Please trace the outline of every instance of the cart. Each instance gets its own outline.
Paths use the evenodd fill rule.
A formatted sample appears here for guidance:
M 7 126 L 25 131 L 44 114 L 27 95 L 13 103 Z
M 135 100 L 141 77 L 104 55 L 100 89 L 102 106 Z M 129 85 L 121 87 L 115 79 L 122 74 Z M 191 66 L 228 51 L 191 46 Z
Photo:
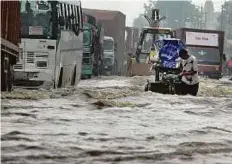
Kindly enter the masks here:
M 168 39 L 164 39 L 155 41 L 154 43 L 158 49 L 159 53 L 159 61 L 154 64 L 152 68 L 153 69 L 155 70 L 155 81 L 153 82 L 147 81 L 147 83 L 145 86 L 145 91 L 150 91 L 165 94 L 181 94 L 181 80 L 178 75 L 182 70 L 179 57 L 179 50 L 185 47 L 184 43 L 180 40 L 175 38 L 170 38 Z

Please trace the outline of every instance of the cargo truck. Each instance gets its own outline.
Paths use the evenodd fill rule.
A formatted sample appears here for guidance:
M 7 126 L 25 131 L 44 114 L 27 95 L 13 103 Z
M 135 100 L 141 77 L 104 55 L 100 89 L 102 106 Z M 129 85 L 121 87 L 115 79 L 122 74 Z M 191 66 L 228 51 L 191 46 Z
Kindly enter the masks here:
M 96 76 L 98 76 L 100 74 L 100 70 L 102 61 L 102 51 L 103 47 L 102 43 L 103 37 L 103 29 L 101 26 L 101 24 L 97 24 L 95 17 L 92 16 L 87 14 L 83 13 L 84 30 L 83 35 L 83 44 L 84 48 L 83 50 L 82 69 L 82 79 L 88 78 L 90 79 L 93 74 Z
M 18 44 L 20 43 L 20 2 L 18 1 L 1 1 L 1 91 L 11 91 L 12 89 L 13 84 L 14 80 L 13 73 L 13 65 L 16 64 L 17 59 L 18 61 L 19 53 L 19 48 Z
M 103 48 L 103 54 L 102 73 L 104 75 L 112 75 L 114 70 L 115 70 L 116 65 L 115 58 L 115 50 L 116 52 L 114 39 L 113 37 L 105 36 L 104 35 Z
M 197 59 L 198 61 L 199 75 L 208 77 L 218 79 L 222 77 L 222 66 L 223 60 L 225 55 L 223 54 L 224 40 L 224 32 L 222 31 L 208 30 L 203 29 L 181 28 L 179 29 L 174 30 L 174 36 L 177 38 L 181 39 L 185 44 L 190 54 L 194 55 Z
M 124 75 L 126 70 L 126 69 L 124 66 L 124 61 L 126 56 L 125 51 L 125 28 L 126 18 L 125 14 L 122 13 L 118 11 L 105 10 L 87 9 L 83 9 L 83 12 L 87 14 L 91 15 L 95 17 L 97 21 L 102 23 L 102 26 L 104 30 L 104 36 L 108 36 L 113 38 L 115 43 L 115 50 L 116 48 L 115 55 L 115 60 L 117 63 L 117 70 L 115 73 L 119 75 Z

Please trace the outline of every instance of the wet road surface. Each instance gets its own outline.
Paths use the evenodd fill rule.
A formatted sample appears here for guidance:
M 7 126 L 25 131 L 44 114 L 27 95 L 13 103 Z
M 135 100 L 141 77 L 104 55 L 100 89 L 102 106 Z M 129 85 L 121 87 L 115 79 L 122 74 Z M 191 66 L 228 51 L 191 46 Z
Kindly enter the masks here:
M 196 97 L 188 96 L 164 95 L 150 92 L 143 92 L 143 88 L 146 81 L 146 77 L 135 77 L 131 78 L 121 77 L 106 77 L 101 79 L 95 80 L 82 81 L 78 86 L 78 91 L 74 94 L 69 96 L 53 99 L 29 100 L 2 100 L 1 124 L 2 163 L 21 163 L 25 164 L 48 163 L 71 163 L 98 164 L 102 163 L 139 164 L 151 164 L 155 163 L 160 164 L 199 164 L 203 163 L 216 164 L 227 164 L 232 163 L 232 95 L 227 92 L 232 90 L 232 83 L 226 80 L 202 80 L 199 96 Z

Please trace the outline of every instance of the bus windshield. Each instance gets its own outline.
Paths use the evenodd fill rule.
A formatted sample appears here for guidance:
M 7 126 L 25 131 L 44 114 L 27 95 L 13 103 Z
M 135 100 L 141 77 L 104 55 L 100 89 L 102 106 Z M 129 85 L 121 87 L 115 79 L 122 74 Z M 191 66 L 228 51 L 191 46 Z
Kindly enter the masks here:
M 200 63 L 200 61 L 215 62 L 220 62 L 220 54 L 219 49 L 215 48 L 210 48 L 194 47 L 188 47 L 188 49 L 189 53 L 195 56 Z
M 21 34 L 23 38 L 29 38 L 34 36 L 38 36 L 41 38 L 48 39 L 52 37 L 52 26 L 51 15 L 52 11 L 50 2 L 46 1 L 21 1 L 21 8 L 20 12 L 21 18 Z
M 91 43 L 91 30 L 89 29 L 84 29 L 83 34 L 83 45 L 85 46 L 89 46 Z
M 113 47 L 114 49 L 114 44 L 112 40 L 104 40 L 103 44 L 104 50 L 105 51 L 113 51 L 114 50 Z

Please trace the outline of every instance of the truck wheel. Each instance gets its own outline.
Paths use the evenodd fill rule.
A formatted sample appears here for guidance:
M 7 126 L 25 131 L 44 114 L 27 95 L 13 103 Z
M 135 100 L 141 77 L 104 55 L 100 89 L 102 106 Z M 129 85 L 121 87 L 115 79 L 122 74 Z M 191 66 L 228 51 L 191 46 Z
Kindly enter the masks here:
M 147 92 L 149 89 L 148 85 L 149 87 L 149 84 L 146 84 L 145 87 L 144 91 Z
M 6 65 L 7 67 L 6 63 L 7 64 L 5 60 L 5 55 L 6 54 L 2 53 L 1 58 L 1 91 L 6 91 L 7 89 L 6 90 L 7 86 L 7 74 L 5 73 L 6 71 Z
M 58 84 L 58 88 L 61 88 L 62 84 L 63 72 L 63 66 L 60 71 L 60 74 Z
M 160 71 L 159 67 L 156 67 L 155 70 L 155 81 L 160 81 L 160 77 L 159 79 L 160 75 Z
M 11 92 L 13 87 L 13 78 L 14 80 L 13 75 L 13 68 L 11 64 L 8 64 L 7 77 L 7 91 Z
M 76 75 L 76 65 L 75 65 L 72 78 L 71 85 L 74 86 L 75 85 Z

